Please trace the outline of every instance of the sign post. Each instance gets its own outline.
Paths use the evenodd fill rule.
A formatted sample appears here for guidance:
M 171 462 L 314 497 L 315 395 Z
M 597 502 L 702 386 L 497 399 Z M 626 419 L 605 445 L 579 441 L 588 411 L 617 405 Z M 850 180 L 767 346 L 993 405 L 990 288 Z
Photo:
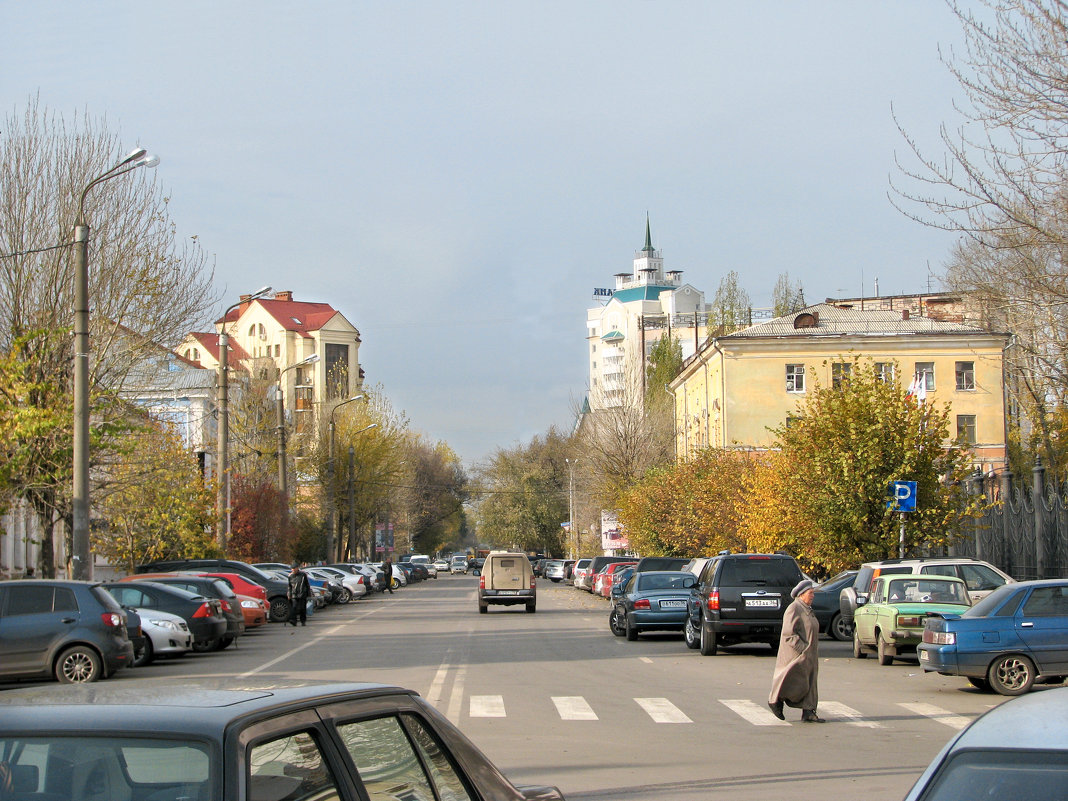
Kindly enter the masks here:
M 917 498 L 917 481 L 895 481 L 888 486 L 888 493 L 887 510 L 897 510 L 900 514 L 899 543 L 899 558 L 905 558 L 905 529 L 906 513 L 915 511 Z

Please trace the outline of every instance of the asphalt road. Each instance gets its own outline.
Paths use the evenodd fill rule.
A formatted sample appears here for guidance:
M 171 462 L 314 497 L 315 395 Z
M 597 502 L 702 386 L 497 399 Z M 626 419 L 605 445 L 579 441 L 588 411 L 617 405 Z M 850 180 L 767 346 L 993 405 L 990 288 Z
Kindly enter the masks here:
M 517 783 L 554 783 L 571 799 L 755 799 L 810 800 L 830 798 L 900 799 L 933 756 L 957 730 L 1004 698 L 975 691 L 964 680 L 924 673 L 913 662 L 881 667 L 874 658 L 853 660 L 849 643 L 821 640 L 820 711 L 827 724 L 801 724 L 799 711 L 787 709 L 787 723 L 776 720 L 765 706 L 775 658 L 766 646 L 728 648 L 711 658 L 687 649 L 679 634 L 651 634 L 631 643 L 608 632 L 608 603 L 566 585 L 539 580 L 538 612 L 528 615 L 522 606 L 492 607 L 487 615 L 477 614 L 474 576 L 443 576 L 438 579 L 319 612 L 302 629 L 273 624 L 241 637 L 235 650 L 187 657 L 121 673 L 108 681 L 136 681 L 139 674 L 158 678 L 226 675 L 385 682 L 416 689 L 449 717 Z

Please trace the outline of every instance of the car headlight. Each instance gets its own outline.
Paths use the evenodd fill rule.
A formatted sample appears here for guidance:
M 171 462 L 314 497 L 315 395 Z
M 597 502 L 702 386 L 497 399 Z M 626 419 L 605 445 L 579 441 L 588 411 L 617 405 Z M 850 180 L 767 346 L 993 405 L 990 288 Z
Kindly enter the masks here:
M 259 602 L 255 600 L 241 600 L 241 607 L 243 608 L 256 609 L 260 608 Z
M 156 627 L 176 631 L 180 630 L 178 626 L 175 622 L 170 620 L 150 619 L 149 622 Z

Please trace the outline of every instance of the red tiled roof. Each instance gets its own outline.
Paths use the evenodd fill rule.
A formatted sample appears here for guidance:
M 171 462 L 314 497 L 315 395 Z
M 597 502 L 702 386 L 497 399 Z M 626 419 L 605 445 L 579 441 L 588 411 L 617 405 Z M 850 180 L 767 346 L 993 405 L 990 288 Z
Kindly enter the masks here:
M 195 339 L 204 350 L 217 362 L 219 361 L 218 334 L 214 332 L 192 332 L 189 336 Z M 242 346 L 231 337 L 228 346 L 228 364 L 231 356 L 235 362 L 250 359 L 249 354 L 244 350 Z
M 338 313 L 330 304 L 261 298 L 252 302 L 259 303 L 285 330 L 295 332 L 305 337 L 310 337 L 309 331 L 318 331 Z M 242 309 L 232 309 L 224 320 L 229 323 L 237 321 L 242 313 Z

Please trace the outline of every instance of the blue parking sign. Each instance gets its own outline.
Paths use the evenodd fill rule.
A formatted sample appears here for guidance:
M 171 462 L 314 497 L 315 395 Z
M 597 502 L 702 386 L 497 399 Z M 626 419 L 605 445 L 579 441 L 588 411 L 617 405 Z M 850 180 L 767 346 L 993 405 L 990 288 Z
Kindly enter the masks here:
M 916 510 L 917 490 L 917 481 L 895 481 L 890 484 L 888 490 L 890 498 L 887 502 L 887 508 L 901 512 L 912 512 Z

